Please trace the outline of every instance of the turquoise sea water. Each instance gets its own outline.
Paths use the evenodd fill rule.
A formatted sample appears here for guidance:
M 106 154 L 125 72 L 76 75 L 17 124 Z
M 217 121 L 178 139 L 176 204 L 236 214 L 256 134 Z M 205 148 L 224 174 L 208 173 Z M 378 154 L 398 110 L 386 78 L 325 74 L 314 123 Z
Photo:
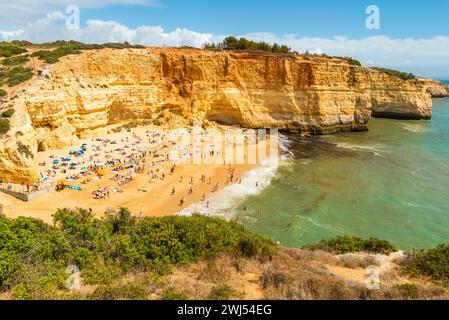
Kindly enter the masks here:
M 434 115 L 432 121 L 408 121 L 373 119 L 370 123 L 370 131 L 362 133 L 346 133 L 304 140 L 289 137 L 292 155 L 283 162 L 271 184 L 259 194 L 248 197 L 233 210 L 241 222 L 253 231 L 286 245 L 297 246 L 316 242 L 322 239 L 345 234 L 386 239 L 403 249 L 432 247 L 440 243 L 449 243 L 449 99 L 435 99 L 434 104 Z

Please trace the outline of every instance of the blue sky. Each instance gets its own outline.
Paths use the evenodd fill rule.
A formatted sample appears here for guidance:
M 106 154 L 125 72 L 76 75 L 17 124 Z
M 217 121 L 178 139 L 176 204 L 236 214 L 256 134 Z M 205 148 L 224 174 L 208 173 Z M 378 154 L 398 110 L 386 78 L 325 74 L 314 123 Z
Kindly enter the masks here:
M 336 36 L 361 37 L 379 34 L 395 37 L 427 37 L 449 34 L 449 1 L 445 0 L 410 1 L 392 0 L 337 0 L 304 1 L 292 0 L 229 0 L 225 1 L 213 0 L 161 0 L 159 6 L 153 7 L 121 5 L 98 9 L 86 10 L 82 16 L 83 20 L 92 18 L 118 21 L 133 27 L 141 25 L 161 25 L 168 29 L 174 29 L 178 27 L 186 28 L 200 32 L 211 32 L 219 34 L 243 34 L 257 32 L 293 33 L 303 36 L 331 37 Z M 372 4 L 377 5 L 381 11 L 381 31 L 370 31 L 365 28 L 365 8 Z
M 400 0 L 321 0 L 317 1 L 271 0 L 73 0 L 0 0 L 0 40 L 24 39 L 39 43 L 63 39 L 95 43 L 127 41 L 131 43 L 153 46 L 193 46 L 200 47 L 206 42 L 218 42 L 228 35 L 242 36 L 258 41 L 276 42 L 288 45 L 298 51 L 355 57 L 366 65 L 394 68 L 433 78 L 449 78 L 449 0 L 410 1 Z M 380 30 L 369 30 L 365 27 L 366 9 L 370 5 L 377 5 L 380 11 Z M 66 7 L 72 4 L 79 6 L 81 24 L 75 28 L 68 28 Z

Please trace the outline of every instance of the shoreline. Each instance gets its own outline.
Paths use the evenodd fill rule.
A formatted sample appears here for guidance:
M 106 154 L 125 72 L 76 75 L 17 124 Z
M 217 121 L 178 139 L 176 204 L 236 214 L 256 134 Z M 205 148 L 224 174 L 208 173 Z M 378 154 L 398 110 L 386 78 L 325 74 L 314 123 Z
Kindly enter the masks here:
M 196 204 L 207 206 L 208 201 L 211 208 L 216 206 L 215 201 L 219 201 L 223 191 L 231 187 L 235 188 L 239 186 L 239 182 L 244 186 L 245 175 L 253 170 L 262 166 L 259 156 L 254 164 L 248 164 L 248 157 L 251 152 L 257 153 L 257 148 L 267 148 L 268 144 L 262 144 L 252 141 L 244 141 L 245 163 L 230 166 L 225 164 L 191 164 L 177 164 L 174 173 L 170 172 L 173 165 L 176 161 L 163 160 L 167 152 L 165 146 L 171 144 L 164 135 L 159 142 L 154 144 L 149 150 L 153 149 L 162 154 L 155 158 L 152 153 L 143 161 L 145 169 L 141 172 L 136 172 L 130 182 L 118 187 L 116 180 L 110 180 L 119 174 L 124 175 L 126 170 L 116 172 L 107 167 L 101 178 L 90 173 L 76 180 L 66 182 L 80 187 L 83 191 L 77 191 L 67 188 L 61 192 L 52 191 L 40 197 L 29 202 L 23 202 L 11 196 L 4 194 L 0 194 L 0 201 L 4 206 L 3 213 L 10 218 L 25 216 L 40 219 L 48 223 L 52 223 L 52 215 L 59 209 L 66 208 L 73 209 L 80 207 L 93 210 L 99 214 L 108 212 L 124 207 L 130 210 L 135 216 L 164 216 L 177 214 Z M 98 162 L 105 161 L 115 155 L 113 149 L 120 147 L 120 143 L 115 144 L 109 148 L 104 142 L 102 152 L 91 150 L 98 139 L 80 139 L 77 144 L 88 144 L 89 150 L 78 162 L 79 167 L 92 164 L 85 159 L 92 160 L 93 153 L 97 152 L 93 160 Z M 132 137 L 142 136 L 155 128 L 139 127 L 132 130 L 107 135 L 108 137 L 118 141 L 122 140 L 132 148 L 140 149 L 130 142 Z M 35 160 L 37 164 L 66 156 L 70 146 L 62 149 L 40 152 Z M 107 199 L 93 199 L 92 192 L 104 188 L 111 190 Z M 54 182 L 63 179 L 63 175 L 59 171 L 50 179 Z M 67 170 L 66 176 L 73 174 L 76 170 Z M 225 150 L 230 147 L 224 142 L 223 158 Z M 90 181 L 85 184 L 81 184 L 82 179 Z M 139 142 L 138 146 L 143 146 L 144 142 Z M 202 142 L 202 149 L 206 142 Z M 176 144 L 174 149 L 179 148 Z M 236 146 L 232 145 L 233 151 Z

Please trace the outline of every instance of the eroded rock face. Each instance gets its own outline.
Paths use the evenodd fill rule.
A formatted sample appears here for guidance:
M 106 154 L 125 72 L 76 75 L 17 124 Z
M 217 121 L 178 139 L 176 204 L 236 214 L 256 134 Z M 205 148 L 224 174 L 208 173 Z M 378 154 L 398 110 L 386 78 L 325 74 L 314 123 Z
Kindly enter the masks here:
M 449 97 L 449 85 L 441 82 L 430 79 L 427 79 L 421 78 L 416 81 L 419 82 L 425 87 L 427 92 L 434 98 L 440 98 Z
M 431 100 L 422 83 L 401 81 L 367 68 L 349 65 L 345 60 L 322 58 L 295 58 L 261 54 L 216 52 L 186 49 L 147 48 L 141 49 L 86 51 L 79 55 L 67 56 L 58 63 L 46 68 L 41 75 L 14 100 L 14 105 L 28 121 L 24 136 L 10 138 L 12 150 L 6 151 L 3 142 L 0 152 L 4 159 L 0 161 L 0 176 L 16 176 L 22 179 L 36 177 L 29 160 L 13 144 L 22 141 L 29 147 L 33 156 L 39 149 L 58 148 L 73 144 L 87 132 L 113 124 L 142 121 L 158 123 L 167 119 L 167 113 L 183 118 L 186 124 L 212 121 L 251 128 L 275 128 L 295 132 L 308 132 L 312 134 L 328 134 L 337 132 L 366 130 L 371 115 L 405 118 L 426 119 L 431 118 Z M 18 127 L 14 125 L 8 136 L 16 134 Z

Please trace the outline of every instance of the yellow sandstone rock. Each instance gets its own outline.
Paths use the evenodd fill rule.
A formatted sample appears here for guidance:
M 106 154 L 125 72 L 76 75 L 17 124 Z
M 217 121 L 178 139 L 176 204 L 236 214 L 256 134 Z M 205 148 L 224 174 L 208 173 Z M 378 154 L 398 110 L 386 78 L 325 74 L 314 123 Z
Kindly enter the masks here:
M 248 53 L 217 52 L 189 49 L 148 48 L 116 50 L 110 49 L 86 51 L 79 55 L 72 55 L 62 58 L 60 62 L 47 67 L 12 102 L 17 112 L 10 132 L 0 140 L 0 177 L 19 181 L 36 179 L 37 172 L 31 161 L 37 151 L 72 145 L 76 140 L 94 130 L 115 124 L 143 121 L 162 124 L 174 117 L 184 119 L 186 124 L 197 123 L 209 125 L 212 121 L 251 128 L 276 128 L 288 131 L 315 134 L 327 134 L 343 131 L 367 130 L 368 122 L 372 114 L 376 116 L 423 119 L 431 118 L 432 102 L 424 84 L 417 81 L 403 81 L 364 67 L 350 65 L 346 60 L 316 57 L 309 58 Z

